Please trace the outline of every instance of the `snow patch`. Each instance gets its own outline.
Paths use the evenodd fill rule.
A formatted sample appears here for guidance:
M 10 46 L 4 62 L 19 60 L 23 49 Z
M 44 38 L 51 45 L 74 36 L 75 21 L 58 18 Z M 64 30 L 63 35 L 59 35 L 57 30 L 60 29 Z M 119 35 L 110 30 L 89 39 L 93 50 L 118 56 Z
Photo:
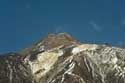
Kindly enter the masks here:
M 78 46 L 74 48 L 73 47 L 72 54 L 76 55 L 74 54 L 76 54 L 86 50 L 96 50 L 98 47 L 98 45 L 92 44 L 83 44 Z
M 117 63 L 118 59 L 116 57 L 112 59 L 112 63 L 115 64 Z
M 84 50 L 82 49 L 81 49 L 77 47 L 75 48 L 73 48 L 72 53 L 73 54 L 75 55 L 76 54 Z

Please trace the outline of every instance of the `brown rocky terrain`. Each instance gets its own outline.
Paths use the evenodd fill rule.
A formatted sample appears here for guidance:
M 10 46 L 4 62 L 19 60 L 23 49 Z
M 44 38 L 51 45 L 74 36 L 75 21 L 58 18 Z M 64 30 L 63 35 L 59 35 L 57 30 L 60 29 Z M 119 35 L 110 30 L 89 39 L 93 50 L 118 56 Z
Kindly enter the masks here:
M 81 43 L 66 33 L 62 33 L 58 34 L 50 34 L 46 37 L 30 47 L 23 49 L 21 52 L 17 53 L 13 53 L 5 54 L 0 56 L 0 83 L 125 83 L 125 49 L 103 44 L 104 45 L 91 44 Z

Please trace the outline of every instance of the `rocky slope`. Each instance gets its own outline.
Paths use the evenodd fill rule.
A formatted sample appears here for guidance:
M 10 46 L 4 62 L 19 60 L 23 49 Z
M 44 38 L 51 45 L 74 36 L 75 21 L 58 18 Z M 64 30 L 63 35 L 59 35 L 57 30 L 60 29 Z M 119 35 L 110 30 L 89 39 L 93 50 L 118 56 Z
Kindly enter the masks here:
M 11 53 L 3 55 L 0 56 L 0 83 L 125 83 L 125 49 L 109 46 L 111 45 L 103 45 L 89 44 L 81 43 L 76 40 L 69 35 L 65 33 L 54 35 L 56 34 L 50 34 L 45 38 L 32 46 L 28 48 L 24 49 L 19 53 Z

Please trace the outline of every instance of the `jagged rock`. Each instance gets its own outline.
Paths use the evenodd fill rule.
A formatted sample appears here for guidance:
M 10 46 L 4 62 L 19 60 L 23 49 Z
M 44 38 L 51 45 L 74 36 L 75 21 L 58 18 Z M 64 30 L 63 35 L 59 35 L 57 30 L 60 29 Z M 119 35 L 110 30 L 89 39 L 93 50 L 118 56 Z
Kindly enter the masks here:
M 125 83 L 125 49 L 121 48 L 113 47 L 108 45 L 104 45 L 90 44 L 81 43 L 76 40 L 69 35 L 65 33 L 60 33 L 62 34 L 56 34 L 58 35 L 52 34 L 48 35 L 47 37 L 30 47 L 26 49 L 25 49 L 19 53 L 14 53 L 6 54 L 2 56 L 0 56 L 0 83 Z
M 8 53 L 10 54 L 1 55 L 0 58 L 0 83 L 32 83 L 32 77 L 30 68 L 23 63 L 20 58 L 21 56 L 21 55 L 14 53 Z

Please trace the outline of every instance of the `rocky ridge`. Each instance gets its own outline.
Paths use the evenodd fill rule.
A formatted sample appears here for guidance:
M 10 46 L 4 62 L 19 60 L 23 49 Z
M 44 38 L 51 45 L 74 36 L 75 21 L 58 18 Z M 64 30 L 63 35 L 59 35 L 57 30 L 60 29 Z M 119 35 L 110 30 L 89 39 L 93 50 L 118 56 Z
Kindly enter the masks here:
M 0 56 L 0 83 L 125 83 L 125 49 L 121 48 L 113 47 L 109 45 L 105 45 L 89 44 L 81 43 L 75 39 L 70 36 L 70 35 L 66 33 L 63 33 L 59 34 L 50 34 L 42 40 L 41 40 L 32 46 L 28 48 L 24 49 L 19 53 L 13 53 L 5 54 Z

